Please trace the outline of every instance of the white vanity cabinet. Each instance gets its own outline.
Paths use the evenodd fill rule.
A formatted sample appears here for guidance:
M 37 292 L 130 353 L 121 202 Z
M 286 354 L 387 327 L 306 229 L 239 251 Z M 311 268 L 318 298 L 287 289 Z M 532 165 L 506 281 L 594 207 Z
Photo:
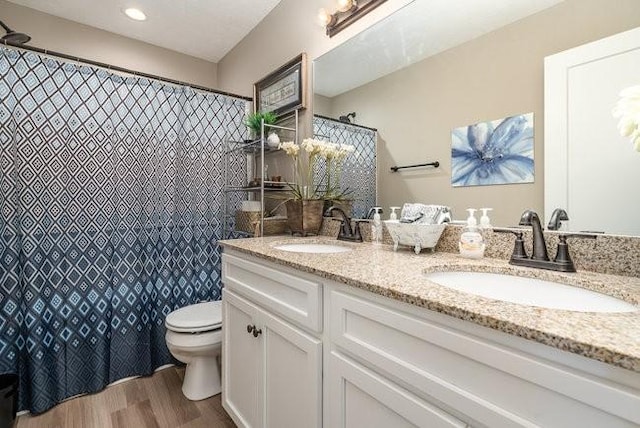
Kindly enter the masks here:
M 222 352 L 223 372 L 222 378 L 223 386 L 222 404 L 239 427 L 321 427 L 322 341 L 318 338 L 321 327 L 321 285 L 227 253 L 223 257 L 223 277 L 225 288 L 223 292 L 223 348 Z
M 379 426 L 472 427 L 636 427 L 640 425 L 640 374 L 611 366 L 460 320 L 338 284 L 325 283 L 326 331 L 331 345 L 325 344 L 326 372 L 325 416 L 330 419 L 329 427 Z M 365 425 L 358 425 L 360 420 L 369 422 Z
M 230 252 L 224 255 L 223 356 L 223 404 L 238 426 L 303 427 L 468 427 L 640 427 L 640 374 L 412 305 L 255 258 Z M 247 325 L 262 329 L 257 338 L 247 332 Z

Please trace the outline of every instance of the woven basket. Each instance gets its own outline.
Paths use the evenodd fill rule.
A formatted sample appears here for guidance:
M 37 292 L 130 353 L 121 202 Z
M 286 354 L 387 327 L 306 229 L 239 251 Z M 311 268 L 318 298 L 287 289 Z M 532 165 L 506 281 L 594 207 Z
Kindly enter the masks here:
M 255 221 L 259 224 L 261 215 L 260 211 L 247 211 L 237 210 L 235 216 L 236 230 L 237 230 L 249 233 L 254 233 L 255 229 Z
M 250 211 L 244 211 L 238 210 L 236 213 L 236 230 L 238 230 L 253 234 L 257 237 L 260 236 L 260 212 Z M 266 217 L 264 220 L 264 236 L 284 234 L 286 232 L 287 220 L 285 217 Z

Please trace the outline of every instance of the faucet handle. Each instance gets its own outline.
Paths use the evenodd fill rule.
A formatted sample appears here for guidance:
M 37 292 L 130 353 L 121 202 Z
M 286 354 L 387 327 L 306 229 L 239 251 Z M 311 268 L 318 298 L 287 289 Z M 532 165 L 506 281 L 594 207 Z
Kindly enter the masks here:
M 529 259 L 524 246 L 524 238 L 523 240 L 524 233 L 522 229 L 502 228 L 493 228 L 493 232 L 504 233 L 511 233 L 515 235 L 516 239 L 514 245 L 514 249 L 512 254 L 511 259 Z
M 559 239 L 556 255 L 554 259 L 554 262 L 565 266 L 564 271 L 571 272 L 575 272 L 576 270 L 572 259 L 570 255 L 567 240 L 569 238 L 596 239 L 597 235 L 596 234 L 582 233 L 568 233 L 564 234 L 558 234 L 558 241 Z
M 570 271 L 575 271 L 575 267 L 570 255 L 567 241 L 566 240 L 568 236 L 564 234 L 560 234 L 558 238 L 559 240 L 556 255 L 553 262 L 563 264 L 570 267 Z
M 332 218 L 333 221 L 337 221 L 340 222 L 340 230 L 338 239 L 351 236 L 352 235 L 352 231 L 349 219 L 347 218 L 346 220 L 341 218 Z
M 372 221 L 368 219 L 353 219 L 353 227 L 354 239 L 358 242 L 362 242 L 363 240 L 361 232 L 360 223 L 365 222 L 365 223 L 369 223 Z
M 338 239 L 350 240 L 353 234 L 351 227 L 351 220 L 342 209 L 334 205 L 333 205 L 327 209 L 324 214 L 325 217 L 331 217 L 334 210 L 340 214 L 340 218 L 337 219 L 332 217 L 332 220 L 336 220 L 341 222 L 341 226 L 339 236 L 338 234 Z

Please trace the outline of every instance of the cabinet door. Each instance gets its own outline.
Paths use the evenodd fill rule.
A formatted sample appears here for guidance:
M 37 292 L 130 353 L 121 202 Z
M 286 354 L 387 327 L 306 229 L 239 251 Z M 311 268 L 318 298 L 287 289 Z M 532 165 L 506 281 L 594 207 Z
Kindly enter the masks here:
M 262 312 L 261 317 L 263 321 L 262 336 L 264 357 L 263 361 L 264 387 L 264 415 L 265 427 L 275 428 L 298 427 L 313 428 L 322 426 L 322 404 L 321 397 L 322 375 L 322 345 L 321 341 L 306 334 L 300 330 L 272 315 Z
M 227 290 L 223 290 L 223 333 L 222 356 L 222 402 L 225 409 L 239 427 L 262 427 L 261 403 L 262 389 L 260 373 L 260 362 L 262 358 L 262 350 L 261 341 L 254 337 L 252 332 L 248 332 L 248 327 L 256 324 L 255 320 L 258 312 L 257 307 Z
M 327 385 L 329 389 L 327 396 L 329 409 L 327 414 L 330 419 L 327 426 L 338 428 L 355 428 L 359 427 L 376 428 L 394 427 L 463 428 L 466 424 L 448 413 L 415 395 L 377 373 L 336 351 L 332 351 L 329 358 Z

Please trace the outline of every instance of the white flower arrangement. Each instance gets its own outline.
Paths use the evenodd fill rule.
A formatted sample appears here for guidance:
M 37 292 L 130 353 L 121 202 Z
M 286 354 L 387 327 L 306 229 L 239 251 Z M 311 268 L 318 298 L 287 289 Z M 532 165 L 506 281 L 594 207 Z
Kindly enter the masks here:
M 342 164 L 346 157 L 355 150 L 354 146 L 334 143 L 327 141 L 311 138 L 307 138 L 299 145 L 292 141 L 280 143 L 279 148 L 293 158 L 295 182 L 291 189 L 295 199 L 331 199 L 338 200 L 344 196 L 339 184 Z M 320 184 L 314 183 L 314 174 L 316 163 L 321 159 L 326 162 L 326 185 L 323 190 Z M 299 156 L 301 149 L 307 154 L 305 160 Z
M 288 155 L 295 158 L 298 156 L 300 150 L 300 146 L 291 141 L 287 142 L 284 142 L 279 144 L 278 148 L 284 151 Z
M 620 99 L 613 110 L 613 116 L 619 118 L 618 127 L 620 134 L 624 137 L 629 137 L 636 151 L 640 152 L 640 85 L 636 85 L 625 89 L 620 92 Z

